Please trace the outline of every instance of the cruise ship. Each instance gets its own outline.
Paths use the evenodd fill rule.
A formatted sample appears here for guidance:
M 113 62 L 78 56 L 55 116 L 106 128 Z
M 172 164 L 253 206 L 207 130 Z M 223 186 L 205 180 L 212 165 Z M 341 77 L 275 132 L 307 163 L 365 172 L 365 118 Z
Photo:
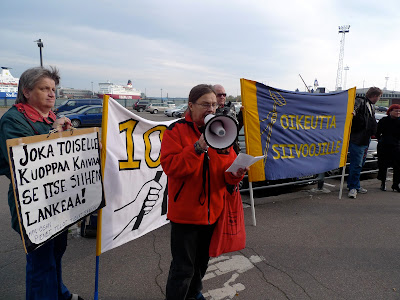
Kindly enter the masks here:
M 116 85 L 108 81 L 108 82 L 103 83 L 99 83 L 99 90 L 98 97 L 102 99 L 104 95 L 108 95 L 114 99 L 140 99 L 141 97 L 141 91 L 134 88 L 133 88 L 131 80 L 128 80 L 128 81 L 127 85 Z
M 0 82 L 0 99 L 16 99 L 18 90 L 18 86 L 19 78 L 16 78 L 12 76 L 9 70 L 9 68 L 5 67 L 1 67 Z

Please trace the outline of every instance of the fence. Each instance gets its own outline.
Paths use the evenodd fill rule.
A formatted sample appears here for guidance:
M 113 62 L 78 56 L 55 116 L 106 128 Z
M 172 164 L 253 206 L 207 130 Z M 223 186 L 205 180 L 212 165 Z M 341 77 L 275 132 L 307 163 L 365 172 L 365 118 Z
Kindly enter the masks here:
M 290 181 L 282 183 L 273 183 L 269 184 L 269 181 L 264 185 L 252 187 L 252 190 L 260 190 L 279 187 L 285 186 L 296 185 L 308 184 L 312 184 L 316 183 L 322 179 L 318 179 L 318 173 L 305 179 L 289 179 Z M 322 180 L 327 179 L 342 178 L 342 168 L 339 169 L 330 171 L 325 173 L 325 175 Z M 361 172 L 361 174 L 377 173 L 378 171 L 377 166 L 376 168 L 368 169 Z M 375 157 L 372 159 L 366 160 L 365 165 L 368 166 L 367 164 L 377 163 L 377 158 L 373 155 Z M 250 188 L 240 188 L 240 193 L 249 192 Z M 247 175 L 245 175 L 245 179 L 243 180 L 242 184 L 246 184 L 248 182 Z M 369 154 L 373 154 L 375 154 L 375 150 L 368 150 Z M 345 173 L 344 176 L 347 177 L 349 173 Z M 346 167 L 350 164 L 346 163 Z M 327 174 L 331 174 L 327 176 Z

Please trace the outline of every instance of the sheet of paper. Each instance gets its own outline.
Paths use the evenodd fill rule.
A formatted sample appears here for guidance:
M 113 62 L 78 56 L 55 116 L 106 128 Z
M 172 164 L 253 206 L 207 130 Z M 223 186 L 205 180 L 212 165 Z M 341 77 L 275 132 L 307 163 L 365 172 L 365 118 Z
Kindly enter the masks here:
M 264 156 L 256 156 L 256 157 L 243 153 L 239 153 L 239 154 L 235 160 L 232 164 L 226 171 L 227 172 L 237 172 L 237 170 L 241 168 L 243 169 L 250 166 L 256 162 L 264 158 Z

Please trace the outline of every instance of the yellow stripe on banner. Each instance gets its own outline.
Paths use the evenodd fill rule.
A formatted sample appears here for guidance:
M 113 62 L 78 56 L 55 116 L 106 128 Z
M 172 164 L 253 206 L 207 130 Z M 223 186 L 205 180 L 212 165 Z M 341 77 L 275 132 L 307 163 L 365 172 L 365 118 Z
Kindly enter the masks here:
M 103 99 L 103 104 L 102 123 L 101 144 L 102 144 L 101 153 L 101 165 L 102 177 L 104 181 L 104 174 L 106 158 L 107 135 L 108 115 L 109 96 L 104 94 Z M 101 208 L 98 212 L 97 221 L 97 227 L 96 250 L 96 256 L 99 256 L 101 253 L 101 243 L 102 221 L 102 210 Z M 103 188 L 104 190 L 104 185 Z
M 246 153 L 253 156 L 263 156 L 263 150 L 261 144 L 260 124 L 259 120 L 257 100 L 257 89 L 255 81 L 247 80 L 242 78 L 240 79 L 241 87 L 241 97 L 244 108 L 243 117 L 244 123 L 245 139 L 246 149 Z M 261 181 L 265 180 L 264 160 L 260 160 L 252 165 L 249 172 L 248 176 L 249 182 Z
M 347 108 L 346 119 L 344 128 L 343 141 L 339 167 L 342 167 L 346 165 L 348 148 L 350 138 L 351 130 L 353 115 L 355 100 L 356 87 L 354 87 L 348 90 L 348 99 Z

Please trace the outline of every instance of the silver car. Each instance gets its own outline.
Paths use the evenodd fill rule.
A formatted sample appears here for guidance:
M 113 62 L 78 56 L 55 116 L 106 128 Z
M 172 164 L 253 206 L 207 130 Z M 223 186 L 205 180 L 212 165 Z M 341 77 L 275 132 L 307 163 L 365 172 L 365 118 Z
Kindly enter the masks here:
M 171 108 L 175 107 L 175 104 L 161 103 L 149 103 L 151 104 L 147 106 L 145 110 L 148 112 L 153 113 L 151 114 L 156 114 L 160 111 L 164 111 Z
M 174 116 L 179 118 L 183 117 L 185 112 L 187 111 L 187 107 L 189 106 L 185 105 L 184 107 L 179 110 L 175 112 Z
M 169 117 L 176 117 L 176 112 L 180 111 L 181 109 L 185 109 L 187 108 L 187 104 L 182 104 L 178 106 L 173 108 L 170 108 L 164 111 L 164 114 Z

